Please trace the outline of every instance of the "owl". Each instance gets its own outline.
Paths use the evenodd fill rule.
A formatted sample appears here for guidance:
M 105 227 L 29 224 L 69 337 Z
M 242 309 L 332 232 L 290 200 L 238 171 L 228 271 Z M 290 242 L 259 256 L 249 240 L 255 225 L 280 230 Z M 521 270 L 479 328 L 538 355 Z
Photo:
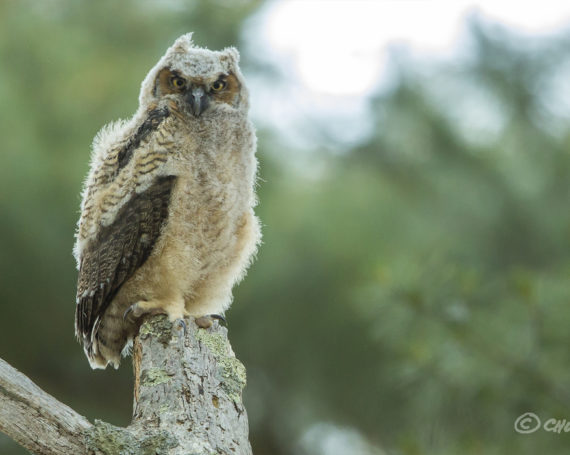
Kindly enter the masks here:
M 214 52 L 194 45 L 190 33 L 177 39 L 142 82 L 138 109 L 131 119 L 112 123 L 102 128 L 93 141 L 90 171 L 84 184 L 74 252 L 79 272 L 76 301 L 75 330 L 92 368 L 105 368 L 109 364 L 118 369 L 122 353 L 136 335 L 142 316 L 165 313 L 173 322 L 190 316 L 198 318 L 223 314 L 232 302 L 232 286 L 243 277 L 260 241 L 260 226 L 253 209 L 256 204 L 255 186 L 257 165 L 255 131 L 248 117 L 249 97 L 239 66 L 239 54 L 233 47 Z

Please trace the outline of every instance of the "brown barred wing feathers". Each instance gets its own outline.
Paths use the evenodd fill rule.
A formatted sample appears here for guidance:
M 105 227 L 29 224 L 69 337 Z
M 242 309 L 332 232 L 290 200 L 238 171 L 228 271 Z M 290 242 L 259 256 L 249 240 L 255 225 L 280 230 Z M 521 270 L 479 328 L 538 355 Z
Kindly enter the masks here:
M 158 177 L 150 187 L 140 194 L 136 194 L 121 208 L 112 224 L 101 228 L 96 237 L 86 245 L 81 258 L 78 282 L 76 316 L 76 335 L 83 343 L 85 349 L 89 356 L 93 340 L 92 336 L 98 322 L 120 288 L 149 257 L 167 219 L 170 196 L 176 180 L 175 176 Z

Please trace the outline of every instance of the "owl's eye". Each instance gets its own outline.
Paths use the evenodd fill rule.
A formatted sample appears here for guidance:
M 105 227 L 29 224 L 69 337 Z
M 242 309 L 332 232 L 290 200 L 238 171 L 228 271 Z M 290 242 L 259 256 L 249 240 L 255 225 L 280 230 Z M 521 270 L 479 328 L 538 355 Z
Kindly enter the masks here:
M 181 89 L 186 85 L 186 83 L 185 79 L 182 78 L 177 76 L 173 76 L 170 80 L 171 84 L 174 88 Z
M 211 87 L 214 92 L 218 92 L 224 89 L 226 86 L 227 85 L 225 81 L 220 79 L 214 82 Z

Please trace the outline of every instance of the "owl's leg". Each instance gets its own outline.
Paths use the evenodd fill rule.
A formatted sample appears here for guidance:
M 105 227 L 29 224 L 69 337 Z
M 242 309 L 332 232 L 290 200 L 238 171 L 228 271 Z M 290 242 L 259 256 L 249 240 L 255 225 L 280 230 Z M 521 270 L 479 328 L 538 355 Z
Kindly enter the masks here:
M 136 320 L 146 315 L 166 314 L 171 322 L 178 321 L 182 321 L 183 326 L 185 327 L 183 320 L 188 314 L 184 306 L 184 299 L 170 299 L 168 300 L 142 300 L 135 303 L 126 310 L 123 316 L 123 320 L 132 319 Z

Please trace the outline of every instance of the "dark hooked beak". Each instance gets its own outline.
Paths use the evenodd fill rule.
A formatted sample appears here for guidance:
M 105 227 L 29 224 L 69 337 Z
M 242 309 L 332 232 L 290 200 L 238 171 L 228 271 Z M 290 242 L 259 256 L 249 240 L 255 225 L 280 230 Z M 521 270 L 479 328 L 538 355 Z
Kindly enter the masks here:
M 199 117 L 209 105 L 209 98 L 205 91 L 203 87 L 192 87 L 188 92 L 186 96 L 186 100 L 189 106 L 190 110 L 195 117 Z

